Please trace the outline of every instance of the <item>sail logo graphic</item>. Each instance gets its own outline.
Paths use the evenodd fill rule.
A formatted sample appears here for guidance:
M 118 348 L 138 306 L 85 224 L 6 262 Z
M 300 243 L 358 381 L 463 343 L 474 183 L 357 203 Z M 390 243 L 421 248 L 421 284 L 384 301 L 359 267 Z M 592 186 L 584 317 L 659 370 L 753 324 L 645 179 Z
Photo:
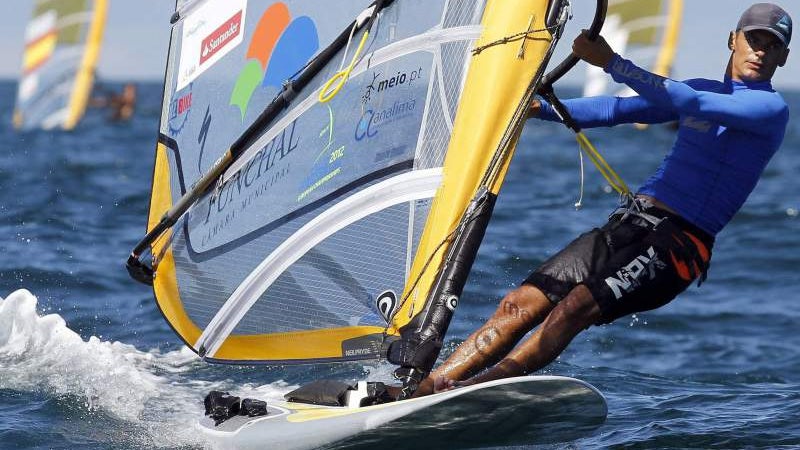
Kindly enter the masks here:
M 245 57 L 246 62 L 239 75 L 232 91 L 229 104 L 238 108 L 243 122 L 247 112 L 249 103 L 257 88 L 270 86 L 280 89 L 284 83 L 301 70 L 319 49 L 319 38 L 316 26 L 313 20 L 307 16 L 301 16 L 293 19 L 286 4 L 278 1 L 265 10 L 255 28 Z
M 396 293 L 390 290 L 387 290 L 380 294 L 376 300 L 376 306 L 382 317 L 387 323 L 391 323 L 391 319 L 395 315 L 398 304 Z
M 201 49 L 200 64 L 201 66 L 236 38 L 240 34 L 242 21 L 242 11 L 239 11 L 204 39 L 201 43 Z
M 247 4 L 246 0 L 207 0 L 195 9 L 183 20 L 181 29 L 180 54 L 175 91 L 180 91 L 190 84 L 206 71 L 213 67 L 229 53 L 240 45 L 243 41 Z
M 318 135 L 322 149 L 318 153 L 314 161 L 311 169 L 309 173 L 301 183 L 299 189 L 298 202 L 302 201 L 313 192 L 333 179 L 342 172 L 342 160 L 345 156 L 345 145 L 335 146 L 336 140 L 334 136 L 335 124 L 334 114 L 332 108 L 326 104 L 328 111 L 328 121 L 323 127 Z
M 185 34 L 185 36 L 189 37 L 193 36 L 207 25 L 205 20 L 200 20 L 202 21 L 196 22 L 192 28 L 187 28 Z
M 176 98 L 172 99 L 169 105 L 168 128 L 171 135 L 174 136 L 178 135 L 184 127 L 188 119 L 192 104 L 192 84 L 189 84 L 188 88 L 188 92 L 186 92 Z
M 300 139 L 296 119 L 257 151 L 247 163 L 220 186 L 216 188 L 213 195 L 208 198 L 206 217 L 202 224 L 197 224 L 196 230 L 203 228 L 200 244 L 203 248 L 213 244 L 218 234 L 234 222 L 244 217 L 243 213 L 252 207 L 257 199 L 270 192 L 271 188 L 286 178 L 290 172 L 289 159 L 298 147 Z
M 366 103 L 370 102 L 373 93 L 377 93 L 392 89 L 404 85 L 413 86 L 414 82 L 422 77 L 422 66 L 419 69 L 408 72 L 401 72 L 399 71 L 393 76 L 379 80 L 381 76 L 381 72 L 373 72 L 373 80 L 365 89 L 361 97 L 362 103 Z
M 354 137 L 357 141 L 361 141 L 366 138 L 371 138 L 378 134 L 379 127 L 385 126 L 404 118 L 412 115 L 415 109 L 416 103 L 414 98 L 404 101 L 396 101 L 389 107 L 376 111 L 372 109 L 367 109 L 362 115 L 356 126 Z

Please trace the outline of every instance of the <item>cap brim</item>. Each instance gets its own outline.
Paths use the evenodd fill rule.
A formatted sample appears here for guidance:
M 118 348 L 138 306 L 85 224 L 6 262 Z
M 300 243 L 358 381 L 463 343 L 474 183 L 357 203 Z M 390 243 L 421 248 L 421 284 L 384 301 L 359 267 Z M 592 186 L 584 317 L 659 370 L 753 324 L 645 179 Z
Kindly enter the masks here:
M 741 31 L 745 32 L 755 30 L 762 30 L 767 31 L 771 33 L 780 39 L 783 44 L 788 47 L 789 43 L 786 39 L 786 36 L 771 27 L 759 25 L 752 25 L 748 26 L 742 27 Z

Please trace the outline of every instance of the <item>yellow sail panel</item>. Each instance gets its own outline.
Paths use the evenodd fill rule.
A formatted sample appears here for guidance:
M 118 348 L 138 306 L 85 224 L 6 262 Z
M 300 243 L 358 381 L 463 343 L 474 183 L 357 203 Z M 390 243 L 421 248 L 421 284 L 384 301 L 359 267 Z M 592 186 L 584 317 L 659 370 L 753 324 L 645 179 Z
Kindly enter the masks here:
M 447 240 L 458 224 L 468 204 L 475 194 L 492 158 L 512 120 L 517 107 L 538 71 L 553 37 L 546 30 L 524 41 L 516 40 L 499 45 L 490 46 L 473 56 L 464 88 L 465 95 L 460 103 L 444 166 L 443 182 L 434 200 L 410 274 L 407 289 L 403 296 L 409 298 L 395 316 L 390 333 L 396 333 L 414 317 L 423 307 L 442 261 L 446 246 L 440 244 Z M 521 32 L 546 29 L 544 21 L 548 4 L 547 0 L 533 0 L 515 1 L 512 8 L 507 0 L 488 1 L 483 18 L 484 31 L 475 46 L 480 47 Z M 499 192 L 510 157 L 504 163 L 491 188 L 494 193 Z
M 169 243 L 171 230 L 159 240 L 151 247 L 154 255 L 163 255 L 158 264 L 153 284 L 156 302 L 163 315 L 179 336 L 187 343 L 194 343 L 200 335 L 201 331 L 185 312 L 178 289 L 174 257 Z M 160 221 L 164 213 L 172 207 L 172 191 L 170 185 L 171 178 L 170 173 L 167 147 L 161 143 L 157 144 L 148 223 L 148 232 Z
M 359 355 L 355 353 L 342 355 L 342 342 L 357 339 L 371 335 L 382 335 L 385 329 L 378 327 L 346 327 L 331 329 L 256 335 L 235 335 L 228 338 L 219 350 L 215 352 L 213 359 L 217 360 L 238 361 L 276 361 L 307 360 L 320 361 L 328 359 L 333 360 L 340 360 L 344 357 L 356 359 Z

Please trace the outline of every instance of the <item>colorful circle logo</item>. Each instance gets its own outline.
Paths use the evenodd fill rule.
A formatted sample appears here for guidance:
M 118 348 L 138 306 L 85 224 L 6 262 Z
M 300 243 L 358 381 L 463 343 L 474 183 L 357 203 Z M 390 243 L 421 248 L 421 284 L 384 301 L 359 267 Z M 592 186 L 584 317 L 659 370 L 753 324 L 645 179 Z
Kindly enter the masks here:
M 230 105 L 239 107 L 243 121 L 247 110 L 249 102 L 258 85 L 279 87 L 305 65 L 319 49 L 319 39 L 316 27 L 312 19 L 304 15 L 292 20 L 286 3 L 279 2 L 270 6 L 263 14 L 256 27 L 246 54 L 247 61 L 240 73 L 231 95 Z

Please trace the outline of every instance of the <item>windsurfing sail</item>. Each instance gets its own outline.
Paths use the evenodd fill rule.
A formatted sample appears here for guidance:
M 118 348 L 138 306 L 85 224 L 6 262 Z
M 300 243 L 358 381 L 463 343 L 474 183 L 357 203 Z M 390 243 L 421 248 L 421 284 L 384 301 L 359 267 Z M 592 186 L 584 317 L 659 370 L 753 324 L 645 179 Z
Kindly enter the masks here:
M 607 15 L 603 30 L 603 35 L 611 47 L 620 54 L 635 61 L 652 72 L 664 76 L 669 76 L 671 71 L 679 38 L 683 6 L 683 0 L 609 0 Z M 588 64 L 583 96 L 605 95 L 630 96 L 636 95 L 629 87 L 623 87 L 616 91 L 613 83 L 609 84 L 609 78 L 602 69 Z
M 91 92 L 106 19 L 107 0 L 36 0 L 32 17 L 26 28 L 22 67 L 12 124 L 18 129 L 47 129 L 60 128 L 67 130 L 74 128 L 83 116 Z
M 335 7 L 315 0 L 204 0 L 179 2 L 174 13 L 153 179 L 147 237 L 133 251 L 128 265 L 133 277 L 153 284 L 156 301 L 166 320 L 189 347 L 212 363 L 289 363 L 346 361 L 385 357 L 391 344 L 413 335 L 437 352 L 441 342 L 424 341 L 428 324 L 439 323 L 454 309 L 503 180 L 530 103 L 567 15 L 566 1 L 553 0 L 491 0 L 340 0 Z M 153 267 L 139 260 L 149 248 Z M 401 360 L 407 347 L 395 347 Z

